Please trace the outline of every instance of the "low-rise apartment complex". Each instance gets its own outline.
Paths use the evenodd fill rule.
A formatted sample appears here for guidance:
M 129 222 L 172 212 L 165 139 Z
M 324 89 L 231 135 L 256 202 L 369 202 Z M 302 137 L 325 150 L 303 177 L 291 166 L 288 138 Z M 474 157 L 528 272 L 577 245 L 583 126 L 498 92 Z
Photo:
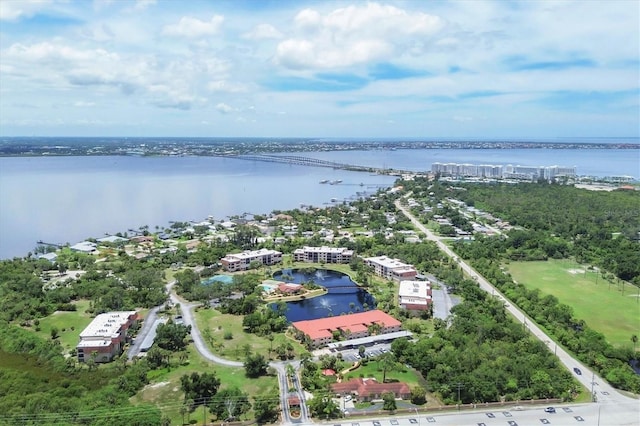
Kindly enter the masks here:
M 432 299 L 432 295 L 430 283 L 427 281 L 416 281 L 404 280 L 400 282 L 398 296 L 398 303 L 401 308 L 411 311 L 425 311 L 431 309 Z
M 124 345 L 129 339 L 127 332 L 131 327 L 137 324 L 138 318 L 136 311 L 121 311 L 99 314 L 80 334 L 80 341 L 77 346 L 77 358 L 79 362 L 86 362 L 95 353 L 95 362 L 109 362 L 116 356 L 122 353 Z
M 293 255 L 294 261 L 298 262 L 321 263 L 338 263 L 345 264 L 350 263 L 354 253 L 353 251 L 345 248 L 325 247 L 327 246 L 317 247 L 304 246 L 306 247 L 294 250 Z
M 231 272 L 248 270 L 252 262 L 259 262 L 263 265 L 272 265 L 280 263 L 282 260 L 282 253 L 278 251 L 266 249 L 259 249 L 261 250 L 247 251 L 240 253 L 232 254 L 228 254 L 223 258 L 221 260 L 222 265 L 225 270 Z
M 296 330 L 306 336 L 310 341 L 312 346 L 316 348 L 323 346 L 333 341 L 335 332 L 346 340 L 350 340 L 369 336 L 371 328 L 374 324 L 378 334 L 384 334 L 400 331 L 402 327 L 401 322 L 382 311 L 378 310 L 374 310 L 364 312 L 318 319 L 293 322 L 292 325 Z
M 408 280 L 412 280 L 416 277 L 417 273 L 416 269 L 412 265 L 404 263 L 397 259 L 388 258 L 387 256 L 379 256 L 377 257 L 363 258 L 365 264 L 373 268 L 375 274 L 384 278 L 395 281 Z

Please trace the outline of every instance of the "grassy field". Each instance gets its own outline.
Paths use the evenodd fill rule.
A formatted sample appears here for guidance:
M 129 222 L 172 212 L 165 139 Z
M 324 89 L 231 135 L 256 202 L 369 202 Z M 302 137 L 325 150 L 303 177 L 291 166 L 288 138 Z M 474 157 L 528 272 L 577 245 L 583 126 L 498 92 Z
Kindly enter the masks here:
M 368 378 L 374 378 L 382 383 L 383 379 L 383 371 L 378 360 L 372 359 L 366 365 L 362 365 L 356 369 L 348 373 L 344 376 L 344 380 L 347 381 L 353 378 L 363 377 Z M 411 387 L 419 385 L 420 383 L 418 375 L 412 370 L 400 364 L 396 369 L 387 371 L 386 376 L 386 380 L 395 380 L 406 383 Z
M 640 334 L 640 300 L 638 300 L 638 288 L 629 284 L 620 284 L 607 282 L 599 274 L 583 265 L 578 265 L 567 260 L 552 260 L 535 262 L 512 262 L 507 265 L 508 270 L 514 280 L 525 285 L 530 288 L 538 288 L 542 293 L 554 295 L 560 302 L 573 308 L 575 318 L 584 320 L 591 328 L 603 334 L 609 343 L 619 347 L 623 346 L 632 347 L 631 336 Z
M 273 334 L 274 339 L 271 343 L 266 337 L 258 336 L 254 334 L 244 333 L 242 325 L 242 316 L 223 314 L 218 311 L 211 309 L 199 309 L 195 314 L 196 323 L 202 334 L 205 341 L 212 352 L 224 358 L 240 361 L 244 361 L 246 356 L 245 349 L 247 345 L 252 353 L 258 353 L 264 355 L 268 360 L 270 348 L 274 349 L 283 342 L 292 342 L 296 357 L 305 352 L 305 348 L 297 342 L 280 333 Z M 232 332 L 232 339 L 226 340 L 224 336 L 226 332 Z M 275 358 L 275 352 L 271 351 L 271 359 Z M 207 337 L 207 332 L 211 337 Z
M 79 334 L 93 319 L 90 315 L 84 312 L 89 308 L 89 300 L 82 300 L 74 303 L 77 307 L 77 311 L 58 311 L 44 318 L 39 319 L 39 324 L 40 330 L 36 334 L 43 338 L 47 339 L 51 339 L 51 328 L 56 327 L 59 332 L 58 340 L 67 353 L 70 349 L 75 348 L 79 341 Z
M 242 390 L 250 396 L 250 401 L 253 402 L 251 397 L 262 395 L 273 395 L 277 398 L 279 394 L 277 376 L 262 377 L 255 379 L 246 378 L 244 368 L 236 368 L 226 367 L 210 363 L 202 359 L 193 347 L 189 347 L 189 358 L 185 364 L 171 369 L 164 369 L 152 371 L 149 375 L 151 382 L 130 400 L 133 404 L 150 403 L 160 408 L 163 414 L 171 418 L 171 424 L 181 424 L 183 415 L 179 412 L 184 400 L 184 394 L 180 387 L 180 378 L 185 374 L 209 372 L 215 372 L 221 383 L 220 389 L 236 386 Z M 192 419 L 198 419 L 198 425 L 203 422 L 203 409 L 199 408 L 188 416 Z M 252 419 L 252 412 L 247 416 Z

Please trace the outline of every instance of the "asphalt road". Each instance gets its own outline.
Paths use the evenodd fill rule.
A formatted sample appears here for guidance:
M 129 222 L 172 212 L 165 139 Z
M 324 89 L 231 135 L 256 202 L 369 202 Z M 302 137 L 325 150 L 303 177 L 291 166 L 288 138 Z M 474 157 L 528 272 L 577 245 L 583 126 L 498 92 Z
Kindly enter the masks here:
M 286 362 L 273 362 L 269 364 L 277 371 L 279 377 L 280 397 L 282 412 L 282 424 L 301 424 L 309 422 L 308 411 L 306 404 L 304 393 L 297 378 L 293 382 L 295 389 L 289 389 L 286 374 Z M 211 352 L 204 341 L 193 316 L 193 308 L 199 305 L 196 303 L 192 303 L 178 297 L 173 290 L 174 281 L 168 284 L 166 288 L 170 299 L 173 304 L 180 304 L 180 309 L 183 319 L 184 324 L 191 327 L 191 335 L 194 346 L 201 356 L 211 362 L 221 365 L 232 367 L 244 368 L 244 362 L 234 361 L 219 357 Z M 296 394 L 300 400 L 301 408 L 301 417 L 298 419 L 294 419 L 290 416 L 287 399 L 291 394 Z M 299 362 L 291 362 L 296 370 L 299 368 Z
M 519 308 L 509 301 L 489 282 L 469 265 L 461 259 L 442 241 L 412 215 L 410 211 L 397 200 L 395 205 L 417 228 L 425 234 L 428 240 L 434 241 L 443 252 L 456 261 L 463 271 L 479 283 L 480 288 L 505 301 L 506 310 L 511 313 L 516 320 L 520 322 L 537 338 L 546 344 L 548 348 L 552 351 L 574 376 L 585 388 L 593 391 L 598 406 L 603 406 L 600 410 L 605 411 L 604 406 L 617 407 L 612 410 L 607 407 L 607 412 L 611 415 L 617 414 L 634 421 L 630 423 L 610 423 L 614 424 L 627 424 L 640 425 L 640 402 L 621 393 L 610 385 L 593 371 L 575 359 L 561 347 L 556 345 L 553 340 L 523 313 Z M 574 372 L 574 368 L 578 368 L 583 374 L 579 375 Z M 541 424 L 540 420 L 535 424 Z
M 180 298 L 172 291 L 175 281 L 168 284 L 167 289 L 171 302 L 175 305 L 180 304 L 181 313 L 183 318 L 184 324 L 191 327 L 191 336 L 195 347 L 202 357 L 214 363 L 232 367 L 244 367 L 243 362 L 228 360 L 220 357 L 210 352 L 203 339 L 199 329 L 194 319 L 192 311 L 193 308 L 199 304 L 195 303 L 190 303 Z
M 143 323 L 142 327 L 139 331 L 134 342 L 131 345 L 127 353 L 128 360 L 132 360 L 136 356 L 139 354 L 142 344 L 146 338 L 157 318 L 157 312 L 160 308 L 160 306 L 151 309 L 147 315 Z

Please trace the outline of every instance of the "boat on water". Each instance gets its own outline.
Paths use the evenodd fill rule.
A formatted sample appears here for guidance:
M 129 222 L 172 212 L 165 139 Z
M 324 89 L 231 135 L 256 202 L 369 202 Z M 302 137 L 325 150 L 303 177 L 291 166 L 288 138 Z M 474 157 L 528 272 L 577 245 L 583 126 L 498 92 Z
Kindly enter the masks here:
M 329 182 L 329 181 L 328 179 L 324 179 L 319 182 L 321 184 L 325 184 Z
M 336 180 L 333 180 L 329 182 L 332 186 L 333 185 L 337 184 L 342 183 L 342 180 L 338 180 L 340 179 Z

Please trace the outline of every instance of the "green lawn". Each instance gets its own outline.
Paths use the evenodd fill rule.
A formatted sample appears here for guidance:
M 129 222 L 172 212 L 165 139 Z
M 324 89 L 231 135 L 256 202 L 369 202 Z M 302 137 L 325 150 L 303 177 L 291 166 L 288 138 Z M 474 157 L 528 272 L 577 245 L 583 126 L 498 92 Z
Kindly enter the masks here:
M 380 382 L 383 382 L 383 371 L 377 360 L 371 359 L 366 365 L 362 365 L 356 369 L 348 373 L 344 377 L 344 382 L 354 378 L 362 377 L 367 378 L 374 378 Z M 394 370 L 388 370 L 386 374 L 386 381 L 395 380 L 406 383 L 411 387 L 416 386 L 420 384 L 420 378 L 413 370 L 403 365 L 399 364 Z
M 272 334 L 274 339 L 271 343 L 267 338 L 253 334 L 245 333 L 242 326 L 242 316 L 223 314 L 213 309 L 199 309 L 195 314 L 196 323 L 201 332 L 204 339 L 212 352 L 224 358 L 243 362 L 246 357 L 245 349 L 247 345 L 251 353 L 259 353 L 268 359 L 270 348 L 274 349 L 283 342 L 292 342 L 296 358 L 307 350 L 296 341 L 280 333 Z M 232 332 L 232 339 L 226 340 L 224 336 L 226 332 Z M 275 352 L 271 351 L 271 359 L 275 358 Z
M 55 326 L 59 332 L 58 340 L 67 353 L 70 349 L 75 348 L 79 341 L 79 333 L 92 321 L 93 317 L 84 312 L 89 308 L 90 301 L 86 300 L 81 300 L 73 303 L 77 306 L 77 311 L 57 311 L 46 317 L 39 319 L 39 324 L 40 330 L 36 333 L 41 337 L 47 339 L 51 339 L 51 329 Z
M 209 372 L 215 372 L 221 383 L 220 389 L 235 386 L 242 390 L 250 396 L 250 401 L 253 402 L 252 397 L 262 395 L 279 395 L 277 376 L 262 377 L 255 379 L 245 378 L 244 368 L 232 368 L 210 363 L 200 357 L 192 346 L 188 347 L 189 356 L 188 361 L 183 365 L 169 369 L 156 370 L 149 373 L 151 383 L 130 399 L 133 404 L 150 403 L 160 408 L 163 414 L 171 418 L 171 425 L 181 424 L 182 420 L 180 409 L 183 404 L 184 396 L 180 383 L 180 378 L 185 374 Z M 202 424 L 203 416 L 203 409 L 201 407 L 189 415 L 191 419 L 199 419 L 198 424 Z M 252 419 L 252 412 L 247 416 Z
M 584 320 L 591 328 L 603 334 L 609 343 L 616 346 L 632 346 L 631 335 L 639 335 L 640 325 L 640 301 L 638 297 L 638 288 L 627 283 L 623 285 L 606 281 L 594 271 L 589 271 L 586 266 L 565 260 L 552 260 L 533 262 L 512 262 L 507 265 L 508 270 L 514 280 L 525 285 L 530 288 L 538 288 L 542 293 L 554 295 L 561 302 L 573 308 L 575 318 Z

